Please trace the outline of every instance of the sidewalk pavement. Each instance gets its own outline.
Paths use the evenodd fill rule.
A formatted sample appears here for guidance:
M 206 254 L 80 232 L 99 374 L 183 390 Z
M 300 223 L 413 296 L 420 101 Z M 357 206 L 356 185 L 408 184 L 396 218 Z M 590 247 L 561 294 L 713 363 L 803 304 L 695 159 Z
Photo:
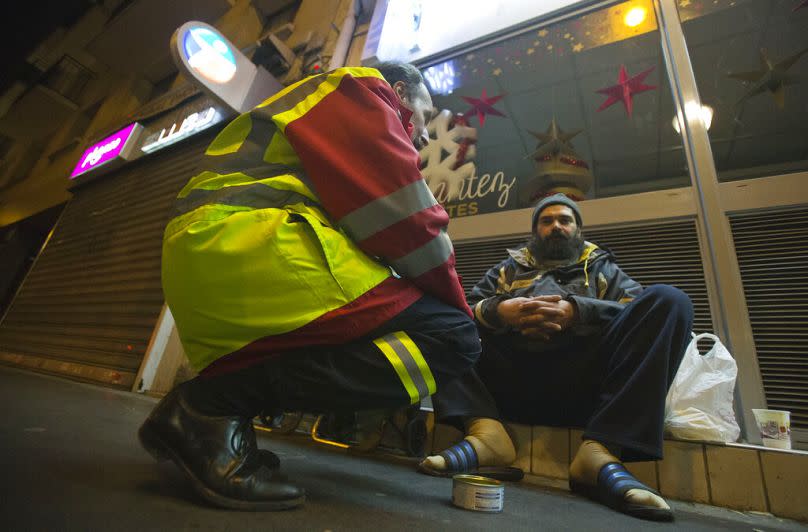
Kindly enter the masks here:
M 451 503 L 451 480 L 416 474 L 412 465 L 380 458 L 361 457 L 288 438 L 277 439 L 259 432 L 259 445 L 279 454 L 284 472 L 307 490 L 308 500 L 303 507 L 285 512 L 247 513 L 215 509 L 201 503 L 171 464 L 157 464 L 138 444 L 135 432 L 155 403 L 153 398 L 0 367 L 0 404 L 4 405 L 0 434 L 0 470 L 4 481 L 0 489 L 0 530 L 69 531 L 220 530 L 307 530 L 324 531 L 355 530 L 392 531 L 403 530 L 688 530 L 807 530 L 803 524 L 766 515 L 754 515 L 701 505 L 673 502 L 677 520 L 672 523 L 651 523 L 627 517 L 566 492 L 510 483 L 505 488 L 505 510 L 499 514 L 485 514 L 454 508 Z

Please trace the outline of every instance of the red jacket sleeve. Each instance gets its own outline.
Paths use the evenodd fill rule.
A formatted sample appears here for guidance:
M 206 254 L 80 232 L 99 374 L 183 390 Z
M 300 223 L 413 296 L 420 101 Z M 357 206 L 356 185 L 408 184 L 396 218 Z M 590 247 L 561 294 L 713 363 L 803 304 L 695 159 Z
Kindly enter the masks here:
M 373 75 L 351 75 L 339 70 L 328 75 L 318 90 L 322 97 L 315 93 L 311 98 L 315 103 L 285 124 L 284 133 L 300 160 L 325 210 L 348 235 L 369 255 L 379 257 L 425 292 L 471 315 L 456 271 L 453 247 L 446 232 L 449 216 L 431 193 L 419 170 L 419 156 L 402 122 L 397 97 L 387 82 Z M 356 69 L 361 72 L 377 72 L 369 69 Z

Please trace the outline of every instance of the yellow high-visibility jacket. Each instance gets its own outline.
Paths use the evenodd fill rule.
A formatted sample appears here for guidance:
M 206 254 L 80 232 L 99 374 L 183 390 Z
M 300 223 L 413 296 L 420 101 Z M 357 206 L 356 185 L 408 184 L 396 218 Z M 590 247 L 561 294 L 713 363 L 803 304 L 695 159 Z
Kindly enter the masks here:
M 445 229 L 449 219 L 420 176 L 418 155 L 407 133 L 409 115 L 377 70 L 366 68 L 344 68 L 297 82 L 233 121 L 215 139 L 205 153 L 201 171 L 178 194 L 175 216 L 169 222 L 164 235 L 162 270 L 163 289 L 187 355 L 195 369 L 222 370 L 248 365 L 258 358 L 292 348 L 320 344 L 338 344 L 362 336 L 397 314 L 427 292 L 469 312 L 454 267 L 454 254 Z

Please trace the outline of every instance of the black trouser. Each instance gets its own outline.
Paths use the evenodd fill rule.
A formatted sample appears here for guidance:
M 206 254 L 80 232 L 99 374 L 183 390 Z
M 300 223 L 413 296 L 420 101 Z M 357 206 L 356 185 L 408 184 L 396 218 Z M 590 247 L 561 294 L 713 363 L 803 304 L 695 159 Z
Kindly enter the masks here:
M 503 419 L 533 425 L 584 427 L 584 437 L 620 447 L 623 461 L 661 459 L 665 398 L 690 338 L 693 316 L 692 302 L 681 290 L 665 285 L 654 285 L 644 290 L 640 296 L 630 303 L 596 337 L 579 337 L 563 350 L 536 352 L 517 351 L 510 348 L 507 336 L 483 335 L 483 352 L 477 367 L 478 381 L 473 373 L 442 390 L 432 398 L 439 419 L 451 422 L 464 417 L 488 417 L 491 409 L 482 390 L 488 389 L 496 402 Z
M 326 412 L 347 412 L 375 409 L 394 409 L 412 404 L 429 394 L 422 370 L 406 359 L 411 356 L 399 340 L 402 331 L 416 344 L 439 390 L 472 368 L 480 353 L 480 342 L 474 322 L 463 312 L 428 296 L 424 296 L 394 318 L 362 339 L 338 346 L 317 346 L 283 353 L 258 364 L 232 373 L 206 378 L 197 378 L 184 385 L 186 394 L 192 405 L 207 415 L 252 417 L 261 413 L 297 410 L 315 413 Z M 398 370 L 375 340 L 380 338 L 387 342 L 387 350 L 396 352 Z

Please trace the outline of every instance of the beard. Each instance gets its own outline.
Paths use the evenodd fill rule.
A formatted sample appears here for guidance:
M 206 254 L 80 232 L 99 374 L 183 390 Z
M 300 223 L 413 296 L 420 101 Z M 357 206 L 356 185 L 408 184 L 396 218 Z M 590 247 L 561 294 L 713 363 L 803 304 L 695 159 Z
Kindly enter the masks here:
M 567 237 L 562 231 L 554 231 L 544 239 L 535 233 L 530 239 L 527 244 L 528 249 L 534 257 L 539 261 L 546 260 L 573 260 L 579 257 L 584 247 L 584 240 L 579 227 L 572 236 Z

